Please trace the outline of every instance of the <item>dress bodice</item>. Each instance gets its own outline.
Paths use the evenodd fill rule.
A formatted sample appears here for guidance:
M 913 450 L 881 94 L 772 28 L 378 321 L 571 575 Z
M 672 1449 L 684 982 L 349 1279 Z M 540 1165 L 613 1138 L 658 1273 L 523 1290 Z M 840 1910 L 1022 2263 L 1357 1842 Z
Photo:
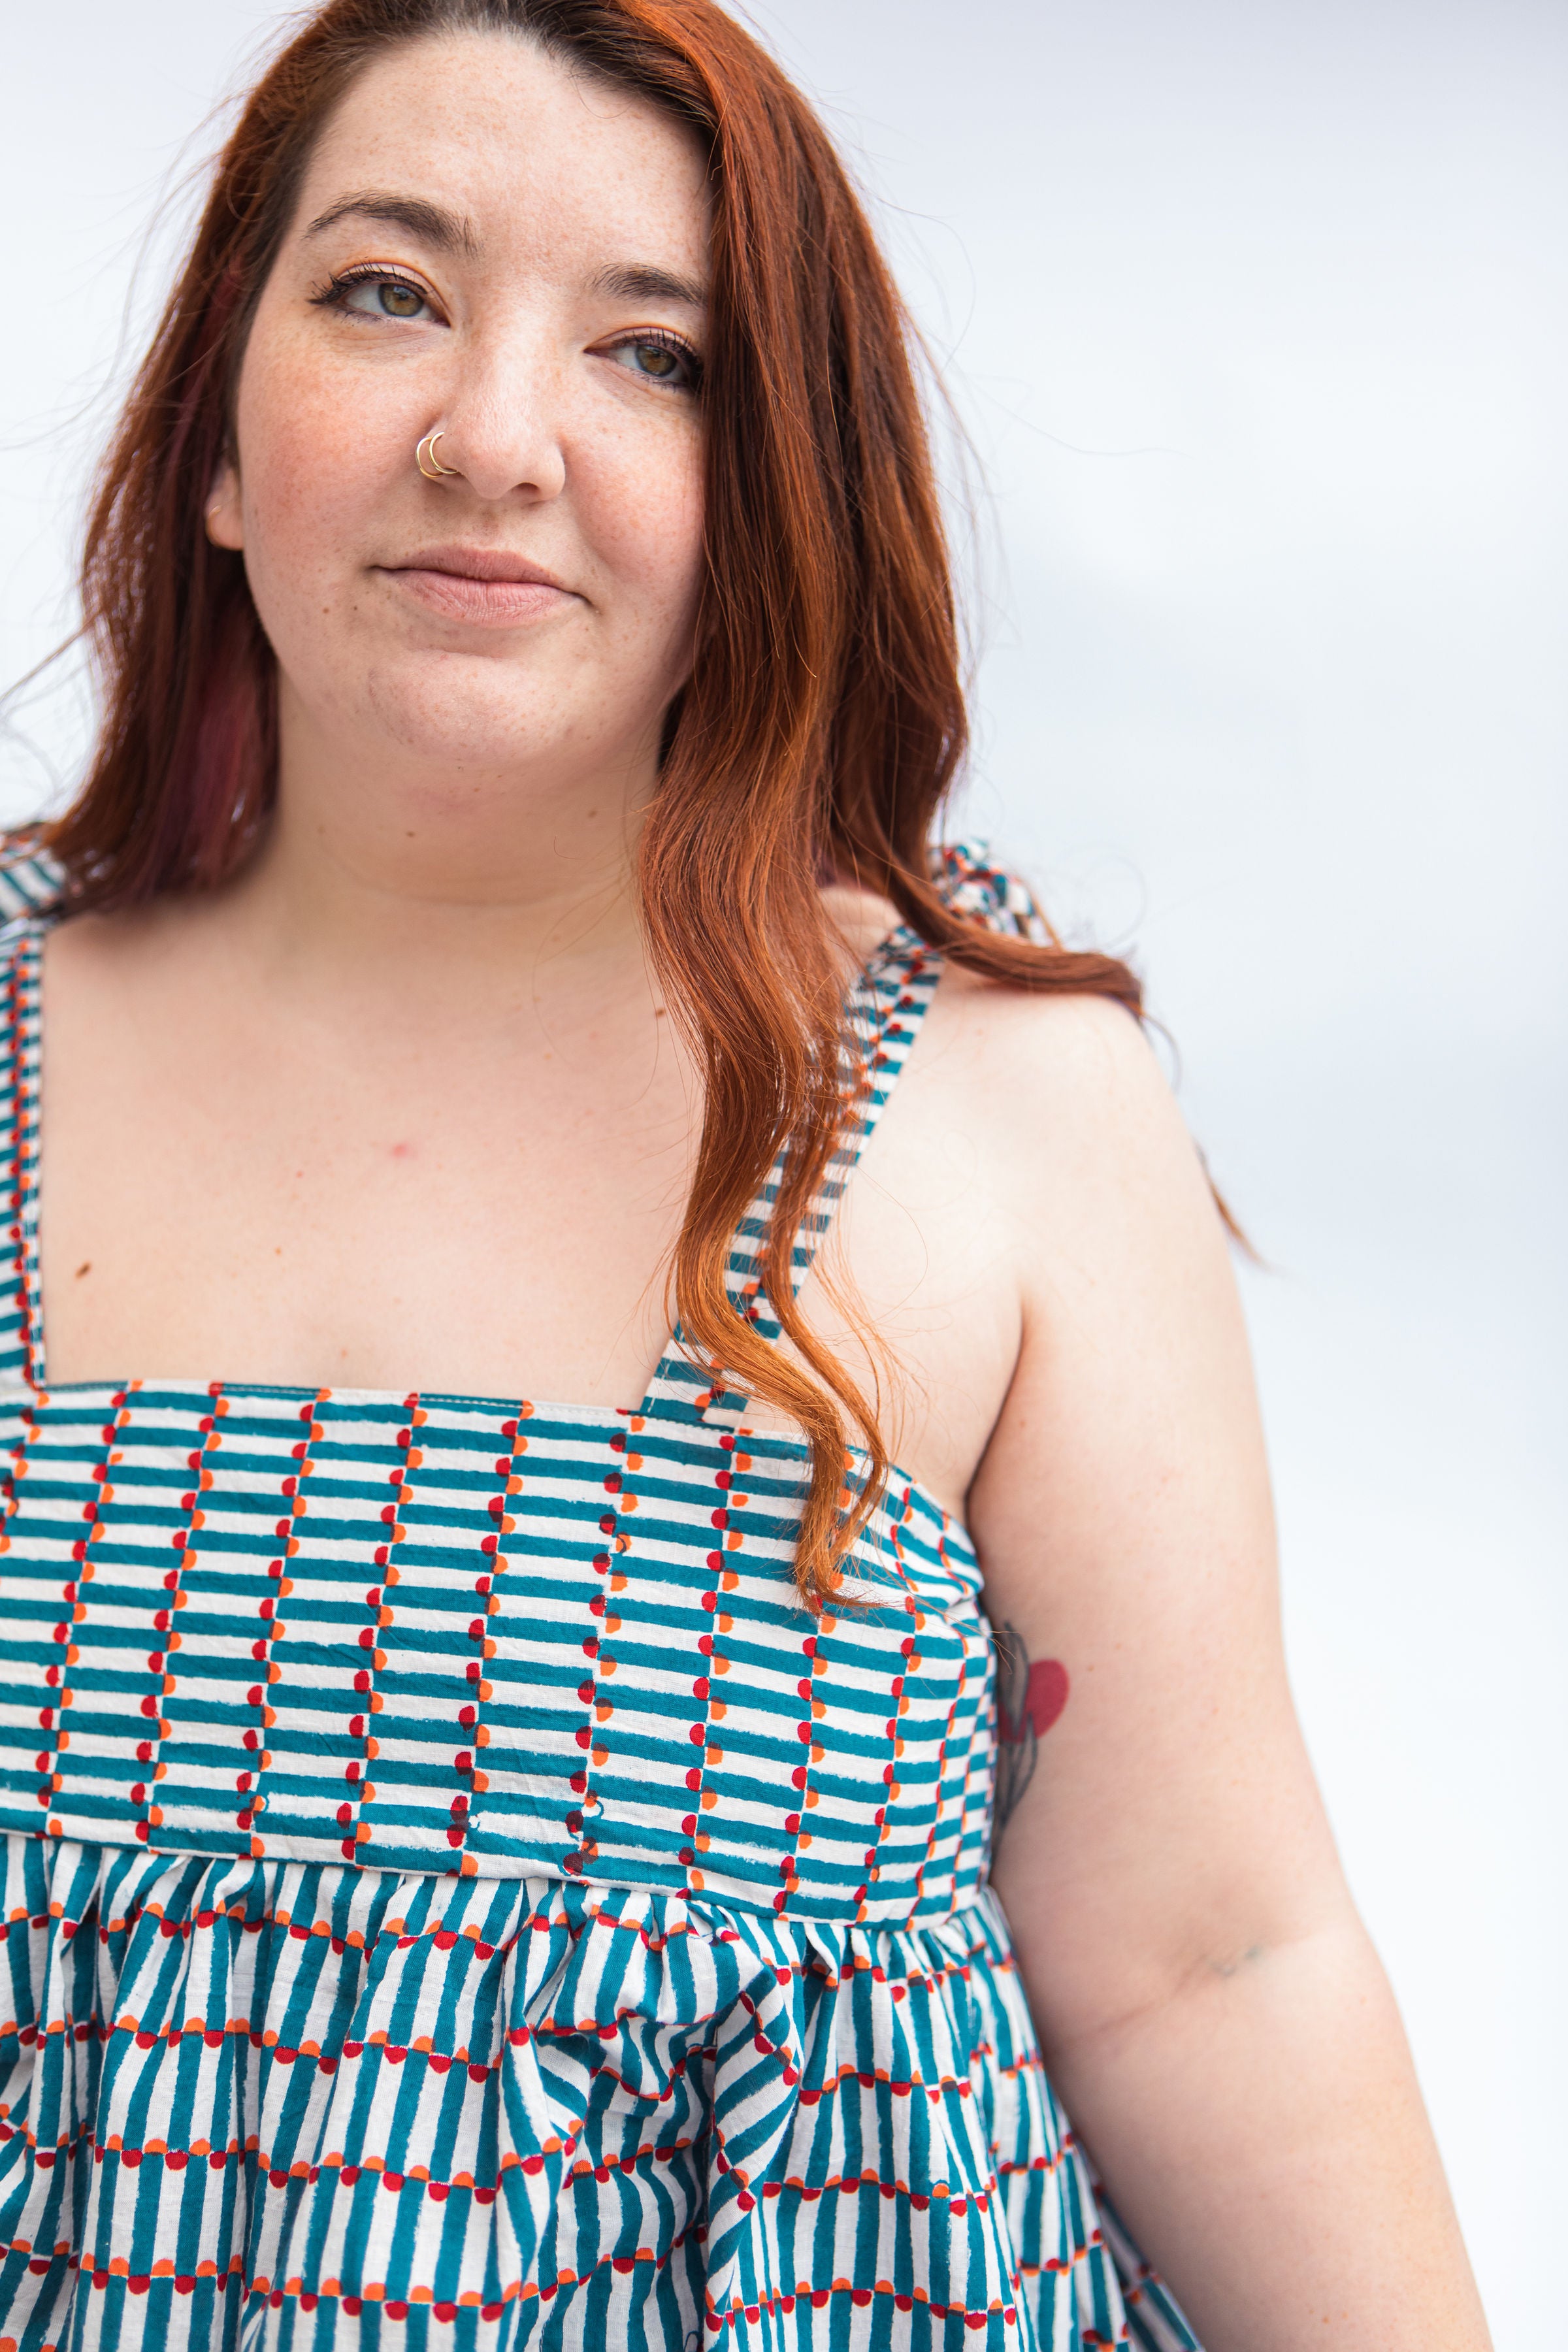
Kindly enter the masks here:
M 0 940 L 0 1148 L 10 1159 L 8 1243 L 0 1269 L 0 1455 L 9 1469 L 0 1559 L 0 1827 L 184 1852 L 496 1876 L 538 1875 L 682 1891 L 781 1914 L 889 1923 L 944 1915 L 972 1898 L 986 1870 L 994 1759 L 994 1655 L 968 1535 L 912 1478 L 896 1470 L 847 1568 L 860 1605 L 810 1615 L 791 1572 L 807 1458 L 804 1438 L 749 1429 L 745 1397 L 692 1360 L 677 1332 L 637 1412 L 509 1399 L 265 1387 L 234 1381 L 49 1382 L 38 1270 L 39 974 L 53 876 L 45 860 L 14 861 L 5 879 L 21 908 Z M 846 1051 L 859 1057 L 851 1128 L 794 1250 L 797 1285 L 913 1043 L 941 971 L 932 950 L 900 930 L 871 958 L 848 999 Z M 727 1279 L 738 1312 L 777 1333 L 757 1269 L 777 1168 L 735 1237 Z M 970 866 L 953 878 L 1005 916 L 1005 884 Z

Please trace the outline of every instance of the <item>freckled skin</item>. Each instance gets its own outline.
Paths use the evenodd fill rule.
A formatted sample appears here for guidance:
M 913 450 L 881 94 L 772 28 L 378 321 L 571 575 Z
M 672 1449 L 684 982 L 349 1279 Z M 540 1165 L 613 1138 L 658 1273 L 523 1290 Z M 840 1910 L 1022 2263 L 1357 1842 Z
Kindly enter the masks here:
M 702 1091 L 647 972 L 631 875 L 668 707 L 689 672 L 703 561 L 701 412 L 616 363 L 606 336 L 665 324 L 703 338 L 700 301 L 653 317 L 592 290 L 634 261 L 700 282 L 708 268 L 707 177 L 700 151 L 671 118 L 579 79 L 509 35 L 467 34 L 405 46 L 368 67 L 331 118 L 256 317 L 237 392 L 238 464 L 213 485 L 212 535 L 242 553 L 280 673 L 279 807 L 254 863 L 229 889 L 59 925 L 44 954 L 41 1267 L 52 1378 L 119 1373 L 626 1402 L 641 1396 L 666 1335 L 661 1273 L 682 1221 Z M 1334 2352 L 1479 2352 L 1486 2342 L 1388 1992 L 1350 1904 L 1292 1717 L 1282 1656 L 1267 1484 L 1242 1321 L 1209 1189 L 1144 1040 L 1116 1006 L 994 988 L 950 968 L 837 1218 L 838 1259 L 898 1374 L 883 1378 L 814 1267 L 802 1311 L 867 1391 L 886 1397 L 895 1458 L 974 1534 L 993 1624 L 1025 1633 L 1004 1687 L 997 1818 L 1019 1799 L 994 1873 L 1052 2078 L 1150 2257 L 1166 2270 L 1213 2352 L 1300 2352 L 1333 2318 Z M 530 626 L 467 630 L 395 575 L 450 537 L 526 554 L 561 583 Z M 305 235 L 352 192 L 391 186 L 475 221 L 483 258 L 464 264 L 359 221 Z M 344 268 L 394 261 L 429 288 L 437 308 L 414 322 L 347 317 L 317 299 Z M 853 961 L 869 954 L 895 916 L 840 885 L 823 893 Z M 438 425 L 456 476 L 421 477 L 415 446 Z M 419 1153 L 399 1162 L 384 1128 L 392 1108 Z
M 587 779 L 632 759 L 649 764 L 665 710 L 688 672 L 701 566 L 701 434 L 695 403 L 636 381 L 603 352 L 605 318 L 575 299 L 574 287 L 611 249 L 649 250 L 699 279 L 705 274 L 703 164 L 694 142 L 620 94 L 574 82 L 521 42 L 470 37 L 421 42 L 380 60 L 353 89 L 308 172 L 299 222 L 260 297 L 236 400 L 240 469 L 222 475 L 207 511 L 214 539 L 243 550 L 253 593 L 281 665 L 281 724 L 303 744 L 355 730 L 399 763 L 437 760 L 447 781 L 425 776 L 424 790 L 449 815 L 454 793 L 491 811 L 497 770 L 514 770 L 520 750 Z M 390 254 L 387 229 L 351 218 L 313 241 L 299 231 L 350 186 L 427 185 L 445 205 L 478 221 L 486 258 L 470 271 L 398 246 L 390 259 L 420 265 L 437 315 L 410 323 L 325 310 L 310 299 L 329 275 Z M 413 605 L 384 568 L 453 533 L 526 552 L 574 592 L 571 608 L 535 628 L 481 639 Z M 427 485 L 415 467 L 416 442 L 438 419 L 457 478 Z M 512 161 L 513 189 L 503 210 L 483 166 L 489 149 Z
M 658 1269 L 678 1231 L 700 1113 L 684 1044 L 658 1015 L 627 866 L 671 702 L 689 673 L 703 565 L 703 415 L 689 371 L 676 390 L 634 365 L 645 329 L 703 348 L 710 228 L 705 161 L 697 141 L 670 119 L 500 33 L 440 37 L 392 50 L 355 79 L 316 148 L 248 337 L 237 393 L 237 464 L 222 467 L 205 508 L 211 537 L 239 552 L 280 670 L 278 813 L 256 859 L 229 891 L 64 926 L 48 942 L 45 978 L 50 1200 L 43 1240 L 52 1370 L 124 1363 L 308 1382 L 346 1360 L 361 1386 L 548 1394 L 612 1404 L 640 1396 L 666 1337 Z M 560 590 L 526 625 L 472 625 L 419 598 L 420 557 L 452 547 L 541 567 Z M 438 248 L 377 217 L 327 218 L 361 191 L 403 192 L 470 225 L 471 249 Z M 396 270 L 424 289 L 414 319 L 341 307 L 353 272 Z M 689 290 L 656 298 L 604 290 L 636 265 Z M 416 466 L 416 444 L 437 424 L 454 473 L 432 482 Z M 405 1269 L 397 1302 L 365 1267 Z M 290 1240 L 275 1253 L 281 1199 Z

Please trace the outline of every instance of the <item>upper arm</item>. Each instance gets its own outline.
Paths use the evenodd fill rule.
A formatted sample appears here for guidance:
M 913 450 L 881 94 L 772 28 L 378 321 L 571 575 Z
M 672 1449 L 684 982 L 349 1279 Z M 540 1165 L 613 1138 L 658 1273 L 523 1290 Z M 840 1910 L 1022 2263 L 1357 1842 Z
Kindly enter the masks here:
M 1085 1002 L 1022 1004 L 1007 1018 L 1015 1072 L 1004 1199 L 1014 1225 L 1024 1324 L 1019 1364 L 970 1496 L 992 1622 L 1015 1627 L 1033 1660 L 1060 1660 L 1070 1691 L 998 1852 L 995 1878 L 1013 1921 L 1045 2038 L 1073 2036 L 1150 2006 L 1194 1973 L 1321 1926 L 1346 1900 L 1289 1700 L 1283 1663 L 1268 1486 L 1246 1337 L 1222 1227 L 1197 1156 L 1141 1032 L 1117 1007 Z

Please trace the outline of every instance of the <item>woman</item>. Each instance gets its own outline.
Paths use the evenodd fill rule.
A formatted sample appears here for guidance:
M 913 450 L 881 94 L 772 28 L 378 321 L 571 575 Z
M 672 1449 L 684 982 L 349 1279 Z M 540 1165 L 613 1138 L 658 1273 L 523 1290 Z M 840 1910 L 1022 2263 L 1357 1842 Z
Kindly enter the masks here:
M 252 93 L 109 465 L 86 562 L 107 707 L 96 762 L 76 806 L 6 866 L 12 1197 L 4 1601 L 9 1972 L 0 2345 L 953 2345 L 1475 2347 L 1486 2339 L 1389 1995 L 1348 1903 L 1292 1721 L 1279 1656 L 1261 1449 L 1219 1217 L 1140 1036 L 1127 971 L 1055 946 L 1016 885 L 927 840 L 963 741 L 942 540 L 896 299 L 840 169 L 799 96 L 709 0 L 331 0 Z M 1168 2290 L 1111 2219 L 1058 2092 Z

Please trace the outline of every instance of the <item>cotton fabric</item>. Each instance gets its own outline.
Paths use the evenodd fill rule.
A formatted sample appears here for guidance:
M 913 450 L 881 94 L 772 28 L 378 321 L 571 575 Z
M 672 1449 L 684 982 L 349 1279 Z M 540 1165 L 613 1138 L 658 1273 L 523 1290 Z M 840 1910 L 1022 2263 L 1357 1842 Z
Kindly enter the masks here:
M 14 855 L 0 875 L 0 1148 L 9 1158 L 8 1258 L 0 1266 L 0 1828 L 5 1832 L 0 2047 L 0 2352 L 207 2345 L 254 2351 L 730 2345 L 752 2352 L 1195 2346 L 1174 2304 L 1124 2238 L 1047 2082 L 988 1867 L 997 1727 L 993 1642 L 966 1530 L 898 1470 L 849 1565 L 856 1606 L 806 1612 L 791 1576 L 805 1456 L 799 1440 L 754 1431 L 722 1368 L 693 1363 L 678 1332 L 636 1412 L 513 1400 L 182 1382 L 48 1382 L 37 1256 L 40 956 L 60 878 L 46 859 Z M 794 1255 L 798 1282 L 920 1029 L 941 961 L 900 930 L 862 972 L 846 1011 L 846 1142 Z M 1020 928 L 1033 918 L 1018 887 L 961 851 L 944 882 L 968 913 Z M 737 1234 L 728 1280 L 737 1313 L 776 1333 L 756 1262 L 778 1171 Z

